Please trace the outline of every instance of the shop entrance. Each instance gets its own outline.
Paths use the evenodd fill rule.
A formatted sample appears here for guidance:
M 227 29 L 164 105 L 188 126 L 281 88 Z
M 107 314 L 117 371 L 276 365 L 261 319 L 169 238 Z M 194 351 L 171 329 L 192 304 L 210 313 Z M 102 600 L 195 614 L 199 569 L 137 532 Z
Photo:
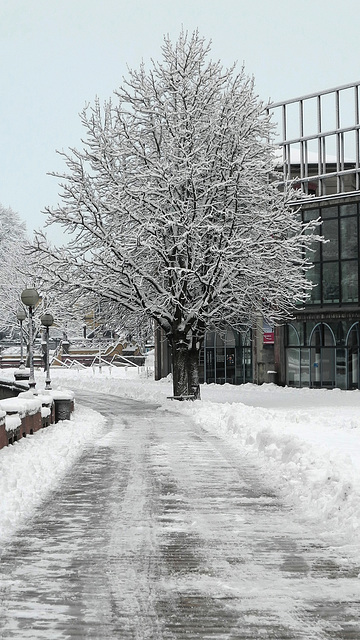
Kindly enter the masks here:
M 227 383 L 234 384 L 240 384 L 252 381 L 252 361 L 251 352 L 250 329 L 242 334 L 228 328 L 223 331 L 217 333 L 209 331 L 206 335 L 204 346 L 200 354 L 200 363 L 203 374 L 200 380 L 201 382 L 221 384 Z

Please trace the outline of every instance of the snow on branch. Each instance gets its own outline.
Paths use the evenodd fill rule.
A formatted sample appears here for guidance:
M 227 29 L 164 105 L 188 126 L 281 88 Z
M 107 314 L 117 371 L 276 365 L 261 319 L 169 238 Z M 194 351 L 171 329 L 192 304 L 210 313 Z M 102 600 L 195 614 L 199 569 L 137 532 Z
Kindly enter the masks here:
M 38 238 L 36 250 L 48 257 L 43 267 L 70 289 L 91 292 L 133 313 L 146 313 L 163 327 L 170 340 L 182 333 L 202 337 L 207 327 L 222 326 L 225 320 L 235 328 L 261 314 L 275 322 L 289 316 L 295 305 L 305 302 L 311 286 L 306 274 L 310 266 L 308 250 L 318 241 L 315 222 L 303 227 L 296 212 L 289 204 L 294 193 L 278 191 L 274 169 L 273 123 L 254 91 L 254 81 L 246 75 L 244 69 L 224 69 L 220 63 L 209 60 L 210 46 L 199 34 L 182 32 L 175 44 L 165 37 L 161 62 L 152 60 L 149 71 L 143 63 L 138 70 L 131 70 L 112 100 L 101 106 L 99 101 L 87 106 L 80 116 L 85 131 L 81 149 L 62 153 L 67 171 L 54 176 L 61 180 L 62 196 L 59 206 L 47 210 L 53 223 L 62 225 L 72 235 L 69 244 L 60 250 L 46 246 L 44 239 Z

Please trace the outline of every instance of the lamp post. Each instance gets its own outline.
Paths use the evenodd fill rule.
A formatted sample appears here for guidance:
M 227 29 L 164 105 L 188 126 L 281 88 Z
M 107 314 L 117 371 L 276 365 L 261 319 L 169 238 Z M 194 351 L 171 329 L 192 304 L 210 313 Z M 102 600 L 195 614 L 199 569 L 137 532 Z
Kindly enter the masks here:
M 23 291 L 21 295 L 21 299 L 24 305 L 29 306 L 29 360 L 30 370 L 29 385 L 30 389 L 34 389 L 36 385 L 34 374 L 33 344 L 33 309 L 39 301 L 39 295 L 35 288 L 28 288 Z
M 49 346 L 49 327 L 53 325 L 54 319 L 51 313 L 47 312 L 41 316 L 41 321 L 42 325 L 46 328 L 46 369 L 45 390 L 51 390 L 50 369 Z
M 23 354 L 23 322 L 26 318 L 26 314 L 24 309 L 21 307 L 19 307 L 16 316 L 17 314 L 17 319 L 19 320 L 20 326 L 20 363 L 19 368 L 24 370 L 25 366 Z

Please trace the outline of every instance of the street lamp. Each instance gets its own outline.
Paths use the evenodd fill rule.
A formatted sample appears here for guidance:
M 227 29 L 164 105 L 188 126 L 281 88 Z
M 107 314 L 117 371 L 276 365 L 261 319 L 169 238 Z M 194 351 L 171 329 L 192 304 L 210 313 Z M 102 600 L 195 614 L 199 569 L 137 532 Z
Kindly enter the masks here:
M 47 312 L 41 316 L 41 321 L 42 325 L 46 328 L 46 369 L 45 390 L 51 390 L 50 369 L 49 346 L 49 327 L 53 325 L 54 319 L 51 313 Z
M 29 360 L 30 370 L 29 385 L 30 389 L 34 389 L 36 385 L 34 374 L 33 344 L 33 309 L 39 301 L 39 295 L 35 288 L 28 288 L 23 291 L 21 295 L 21 299 L 24 305 L 29 306 Z
M 23 354 L 23 322 L 26 318 L 26 314 L 24 309 L 20 306 L 17 311 L 17 318 L 20 324 L 20 363 L 19 368 L 24 370 L 25 366 Z

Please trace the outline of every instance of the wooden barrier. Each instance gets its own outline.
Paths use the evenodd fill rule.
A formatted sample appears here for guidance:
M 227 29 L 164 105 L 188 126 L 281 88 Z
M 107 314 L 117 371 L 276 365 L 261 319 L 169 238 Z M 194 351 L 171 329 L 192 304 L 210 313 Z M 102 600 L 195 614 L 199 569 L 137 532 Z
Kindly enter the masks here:
M 0 410 L 0 449 L 7 445 L 8 443 L 8 437 L 7 435 L 5 422 L 6 416 L 6 412 L 2 410 Z

